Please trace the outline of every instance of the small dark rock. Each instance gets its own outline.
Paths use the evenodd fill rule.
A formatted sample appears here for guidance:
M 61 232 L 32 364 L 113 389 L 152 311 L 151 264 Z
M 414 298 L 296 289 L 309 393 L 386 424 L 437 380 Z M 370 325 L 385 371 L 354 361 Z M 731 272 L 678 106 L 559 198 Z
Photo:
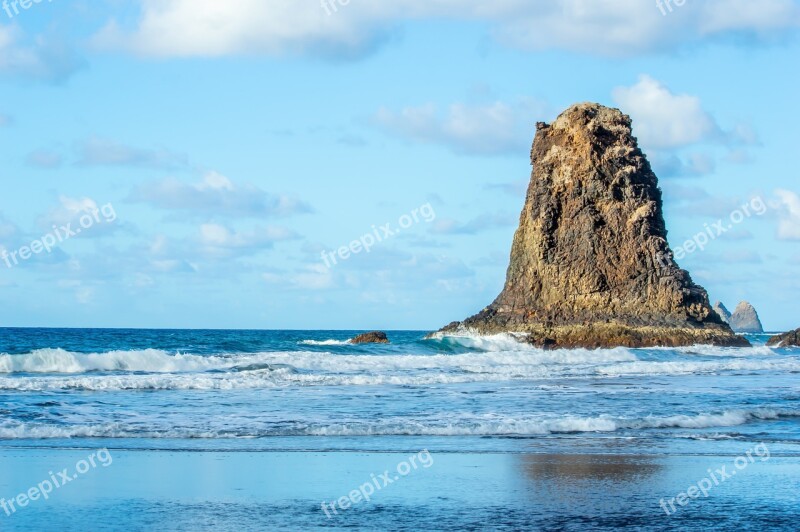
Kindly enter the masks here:
M 551 338 L 541 338 L 530 336 L 527 341 L 531 345 L 538 348 L 545 350 L 555 350 L 558 346 L 557 342 Z
M 390 343 L 386 334 L 386 333 L 379 331 L 374 331 L 358 335 L 349 341 L 349 343 L 354 344 L 379 343 L 387 344 Z

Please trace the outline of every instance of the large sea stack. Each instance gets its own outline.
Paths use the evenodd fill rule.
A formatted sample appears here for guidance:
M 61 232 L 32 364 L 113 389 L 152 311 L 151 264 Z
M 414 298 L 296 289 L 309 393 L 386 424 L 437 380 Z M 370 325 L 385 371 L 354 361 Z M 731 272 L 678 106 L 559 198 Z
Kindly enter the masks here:
M 742 301 L 736 308 L 729 321 L 730 326 L 735 332 L 742 333 L 763 333 L 764 329 L 758 314 L 753 305 L 746 301 Z
M 467 333 L 490 334 L 505 332 L 526 333 L 530 343 L 550 348 L 586 347 L 595 348 L 620 346 L 639 347 L 708 344 L 727 346 L 748 346 L 748 341 L 738 336 L 712 311 L 706 291 L 672 260 L 662 208 L 662 195 L 655 175 L 632 134 L 631 119 L 618 110 L 586 102 L 569 108 L 551 124 L 539 123 L 531 152 L 532 176 L 512 248 L 505 287 L 494 302 L 472 318 L 446 326 L 439 332 L 452 334 Z

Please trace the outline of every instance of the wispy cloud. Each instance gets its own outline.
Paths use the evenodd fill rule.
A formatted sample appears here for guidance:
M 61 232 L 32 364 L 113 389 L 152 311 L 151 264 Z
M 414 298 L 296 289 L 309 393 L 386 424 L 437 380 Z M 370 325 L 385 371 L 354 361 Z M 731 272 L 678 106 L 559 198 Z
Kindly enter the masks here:
M 225 176 L 215 172 L 208 172 L 199 183 L 187 183 L 171 178 L 142 185 L 135 188 L 130 195 L 130 201 L 146 203 L 159 208 L 184 212 L 205 217 L 221 216 L 235 218 L 281 216 L 312 212 L 311 208 L 306 202 L 283 195 L 272 195 L 252 184 L 237 185 Z
M 462 223 L 452 219 L 442 218 L 437 219 L 430 230 L 431 233 L 441 235 L 472 235 L 500 227 L 509 227 L 517 224 L 517 216 L 503 213 L 497 213 L 493 214 L 487 213 L 479 216 L 467 222 Z
M 484 185 L 484 189 L 489 190 L 498 190 L 515 197 L 524 197 L 529 183 L 527 180 L 521 180 L 505 183 L 492 183 Z
M 238 231 L 224 225 L 213 223 L 207 223 L 201 225 L 197 239 L 205 254 L 219 257 L 252 253 L 266 249 L 271 249 L 276 242 L 300 238 L 296 233 L 284 227 L 274 226 L 260 227 L 250 231 Z
M 46 149 L 40 149 L 32 152 L 25 158 L 28 165 L 38 168 L 49 169 L 59 168 L 63 162 L 63 157 L 58 152 Z
M 185 167 L 189 164 L 185 155 L 175 153 L 165 149 L 145 149 L 132 147 L 112 140 L 96 138 L 90 138 L 79 145 L 78 149 L 79 155 L 78 164 L 84 166 L 122 166 L 152 168 L 166 170 L 171 170 Z
M 67 42 L 40 35 L 31 38 L 16 26 L 0 25 L 0 75 L 55 83 L 64 81 L 84 65 L 84 61 Z
M 535 121 L 544 117 L 547 111 L 544 104 L 530 100 L 523 100 L 511 105 L 500 101 L 482 105 L 452 104 L 445 112 L 440 112 L 436 105 L 430 104 L 417 107 L 407 107 L 398 112 L 384 108 L 380 109 L 373 119 L 375 124 L 388 133 L 416 142 L 443 144 L 458 154 L 479 155 L 494 155 L 512 153 L 525 153 L 529 148 Z

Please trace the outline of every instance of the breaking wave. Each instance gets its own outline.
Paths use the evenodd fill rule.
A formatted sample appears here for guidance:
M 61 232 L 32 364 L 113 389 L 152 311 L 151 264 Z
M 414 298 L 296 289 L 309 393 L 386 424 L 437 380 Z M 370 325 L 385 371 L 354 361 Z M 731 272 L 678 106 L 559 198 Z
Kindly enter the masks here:
M 351 345 L 349 341 L 337 340 L 333 339 L 321 340 L 315 340 L 307 339 L 299 342 L 300 345 L 323 346 L 332 346 Z
M 547 419 L 503 417 L 495 415 L 482 417 L 452 414 L 445 417 L 426 419 L 392 418 L 381 420 L 340 423 L 265 423 L 260 426 L 210 427 L 206 424 L 178 427 L 153 423 L 148 428 L 119 422 L 100 424 L 61 426 L 32 422 L 6 421 L 0 424 L 0 439 L 123 438 L 256 438 L 282 436 L 468 436 L 531 437 L 558 434 L 599 433 L 670 429 L 701 429 L 731 427 L 760 422 L 800 417 L 800 411 L 760 408 L 751 410 L 735 410 L 718 413 L 658 417 L 624 418 L 608 416 L 582 417 L 573 416 Z
M 43 349 L 20 355 L 0 354 L 0 389 L 25 391 L 74 389 L 95 390 L 240 389 L 285 386 L 350 386 L 395 385 L 405 386 L 583 377 L 608 378 L 648 375 L 677 375 L 767 371 L 800 372 L 800 359 L 792 356 L 771 356 L 759 351 L 749 358 L 738 356 L 722 358 L 717 348 L 696 348 L 670 360 L 659 359 L 656 350 L 647 352 L 623 348 L 593 351 L 582 349 L 546 351 L 529 347 L 523 349 L 428 355 L 363 355 L 304 351 L 283 351 L 241 354 L 198 355 L 165 352 L 161 350 L 115 351 L 104 353 L 76 353 L 58 349 Z

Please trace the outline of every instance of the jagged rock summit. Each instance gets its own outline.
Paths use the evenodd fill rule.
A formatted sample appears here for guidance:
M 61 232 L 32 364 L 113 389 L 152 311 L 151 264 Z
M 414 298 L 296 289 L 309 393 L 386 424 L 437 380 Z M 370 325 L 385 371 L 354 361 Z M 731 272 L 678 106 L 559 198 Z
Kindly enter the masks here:
M 729 322 L 731 327 L 735 332 L 742 333 L 763 333 L 764 330 L 756 309 L 748 301 L 742 301 L 736 308 Z
M 730 312 L 722 302 L 717 301 L 713 307 L 714 312 L 720 317 L 723 322 L 730 324 L 731 314 Z
M 518 229 L 514 237 L 505 287 L 495 301 L 475 316 L 446 326 L 439 332 L 445 334 L 475 333 L 488 334 L 505 332 L 526 333 L 530 343 L 549 348 L 583 347 L 592 348 L 623 346 L 635 347 L 707 344 L 742 347 L 750 344 L 736 334 L 712 311 L 706 291 L 672 260 L 662 209 L 662 197 L 656 177 L 632 134 L 631 119 L 619 110 L 585 102 L 569 108 L 551 124 L 539 123 L 531 152 L 533 171 Z

